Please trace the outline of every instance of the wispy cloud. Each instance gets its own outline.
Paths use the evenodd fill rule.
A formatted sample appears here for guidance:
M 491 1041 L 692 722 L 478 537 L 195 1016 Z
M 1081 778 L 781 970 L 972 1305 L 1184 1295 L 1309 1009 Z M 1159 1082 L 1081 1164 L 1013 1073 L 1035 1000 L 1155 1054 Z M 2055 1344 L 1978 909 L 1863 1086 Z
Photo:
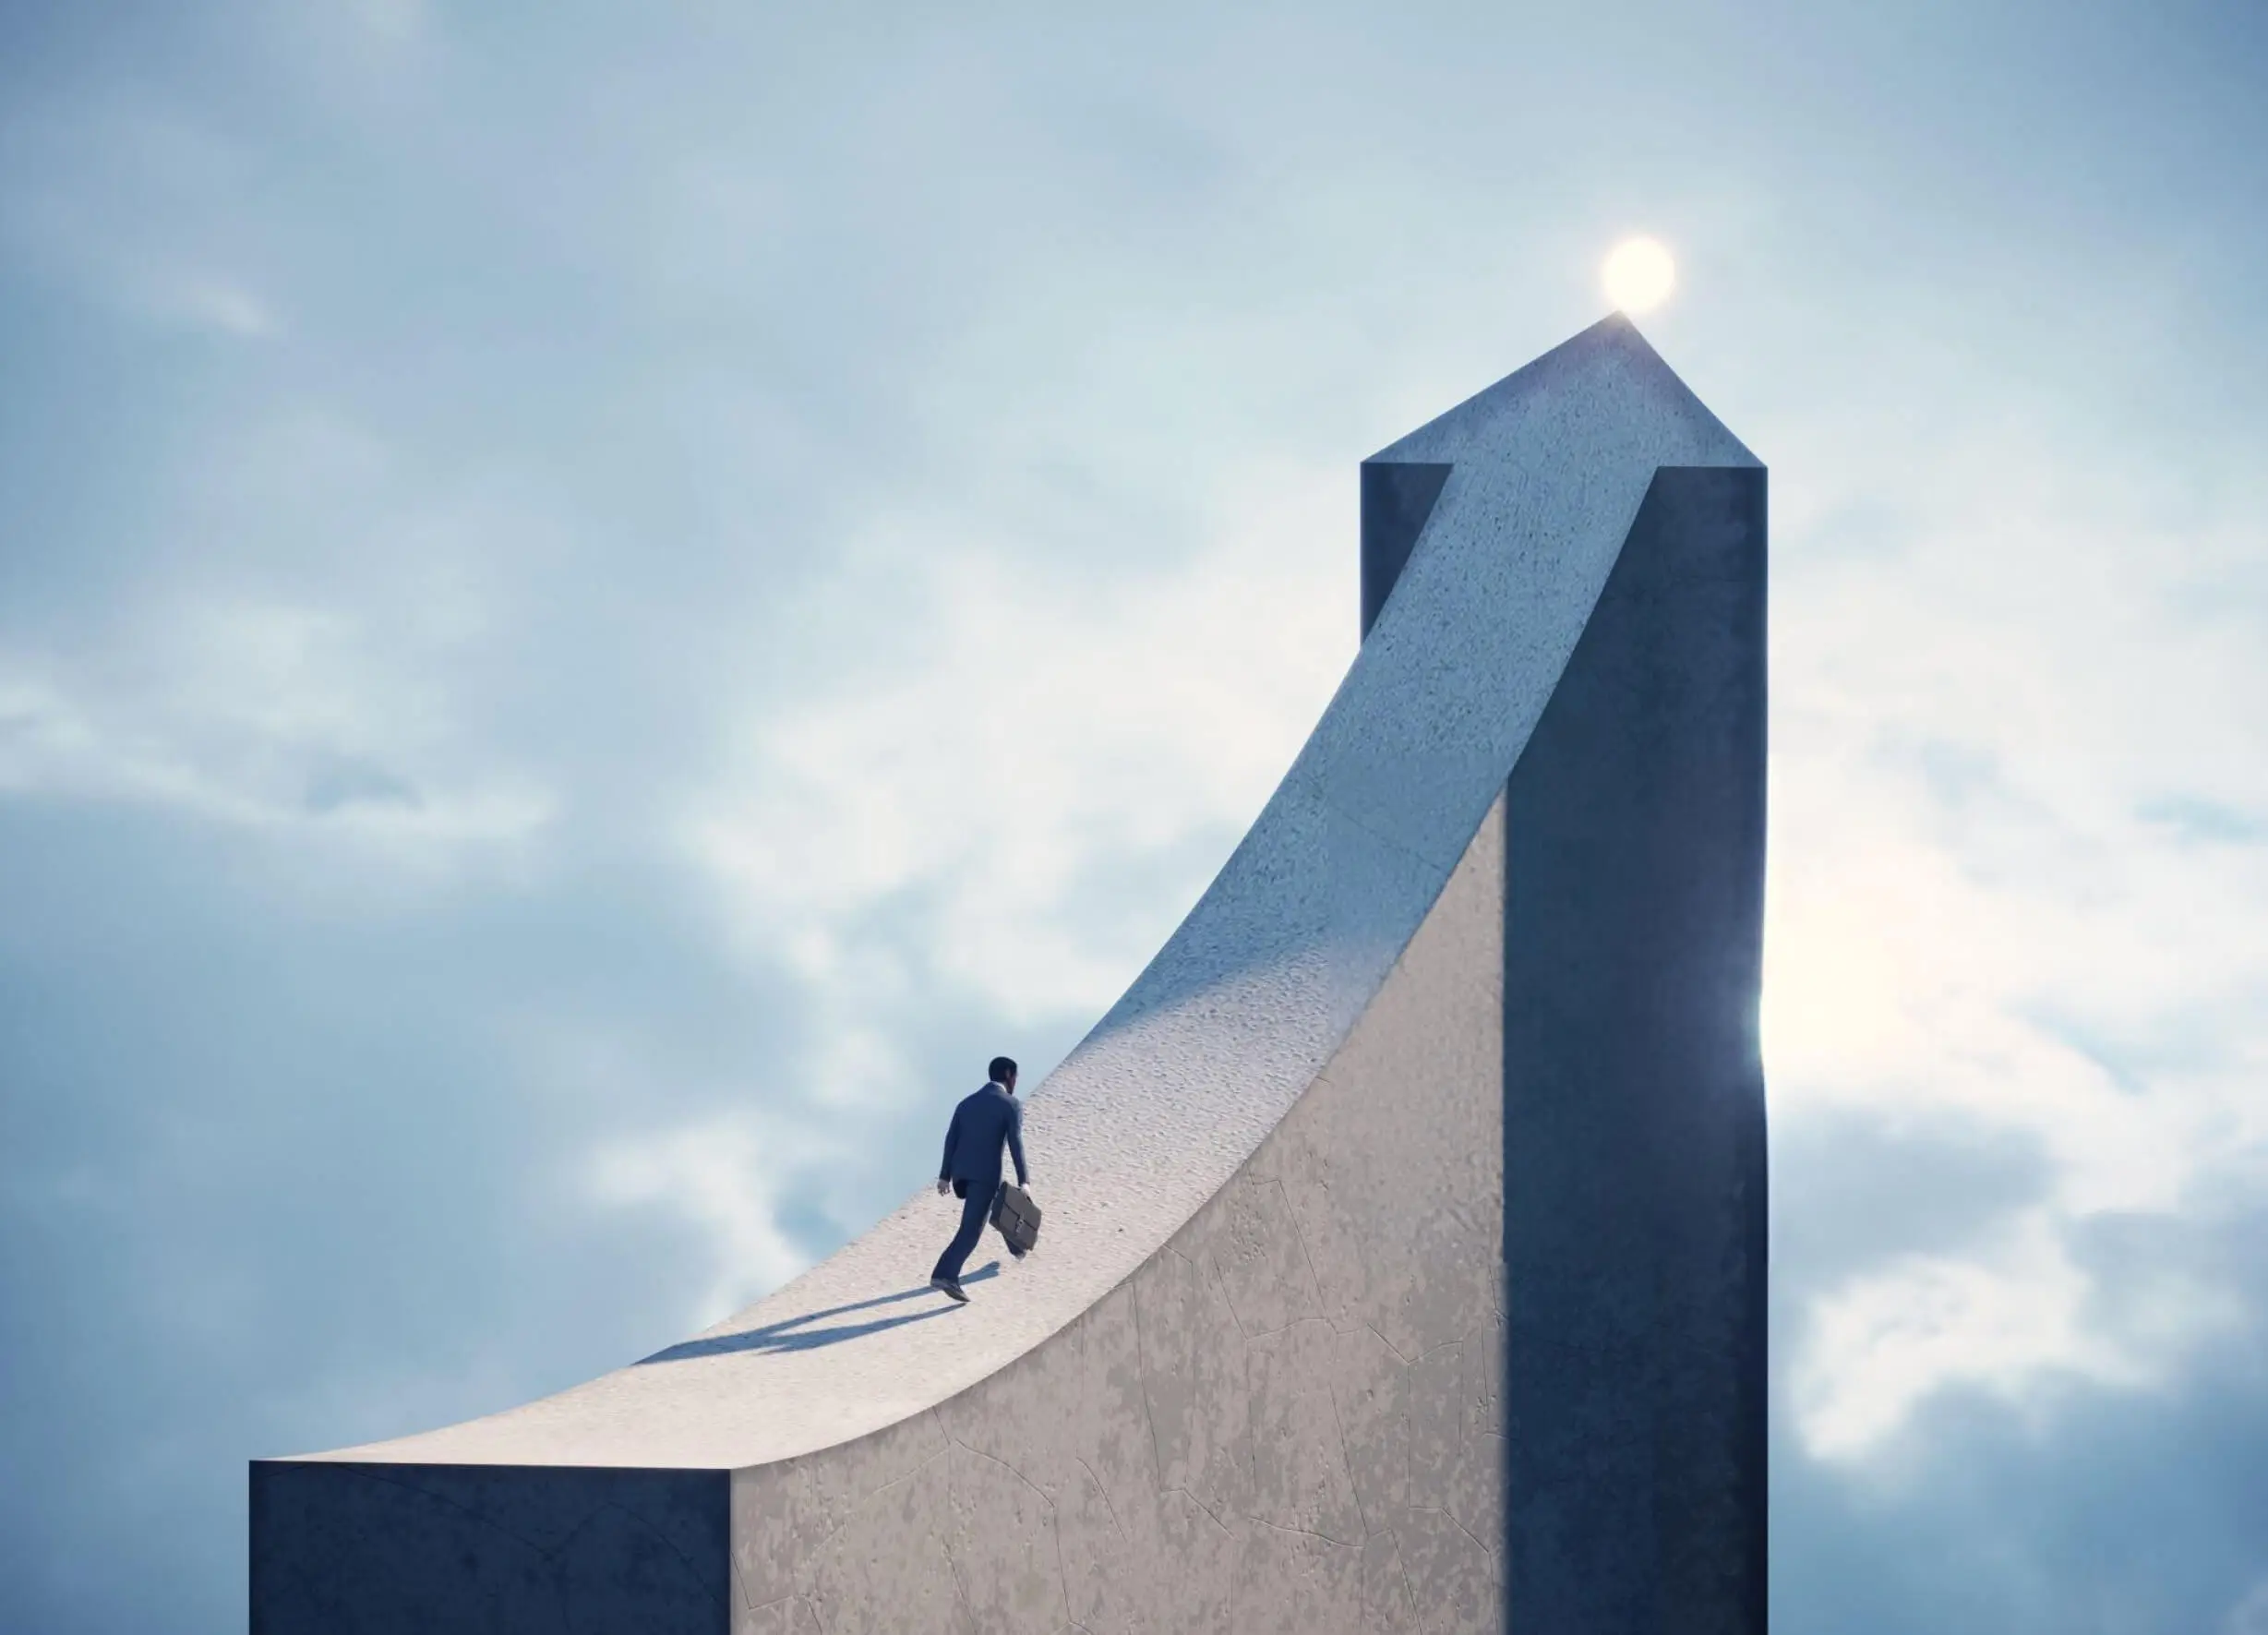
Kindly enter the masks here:
M 431 678 L 387 669 L 356 617 L 276 603 L 216 602 L 180 609 L 122 632 L 118 646 L 75 667 L 54 655 L 0 650 L 0 789 L 19 799 L 134 802 L 167 808 L 207 821 L 353 845 L 360 854 L 430 862 L 462 847 L 519 848 L 553 819 L 558 800 L 536 778 L 471 764 Z
M 161 286 L 150 292 L 150 303 L 160 312 L 174 310 L 194 324 L 246 340 L 266 339 L 278 333 L 279 320 L 267 303 L 243 285 L 222 279 L 188 279 L 171 286 Z
M 2075 1387 L 2122 1391 L 2167 1389 L 2190 1348 L 2243 1325 L 2248 1313 L 2233 1291 L 2198 1285 L 2176 1272 L 2117 1303 L 2104 1300 L 2094 1280 L 2074 1261 L 2052 1214 L 2036 1208 L 2022 1211 L 1987 1240 L 1957 1256 L 1905 1256 L 1863 1270 L 1816 1298 L 1790 1385 L 1799 1431 L 1810 1452 L 1837 1465 L 1865 1467 L 1934 1396 L 1961 1389 L 1985 1393 L 2031 1424 Z
M 2026 430 L 1974 427 L 1957 415 L 1950 426 L 1891 451 L 1902 506 L 1890 555 L 1837 552 L 1842 524 L 1831 501 L 1799 516 L 1782 560 L 1775 665 L 1774 869 L 1767 974 L 1767 1041 L 1777 1119 L 1861 1115 L 1886 1132 L 1932 1130 L 1945 1140 L 2025 1141 L 2045 1158 L 2043 1191 L 2015 1195 L 1966 1252 L 1847 1267 L 1810 1302 L 1794 1381 L 1806 1445 L 1823 1458 L 1853 1461 L 1889 1443 L 1937 1393 L 1978 1386 L 2020 1410 L 2079 1383 L 2117 1391 L 2163 1384 L 2195 1345 L 2251 1314 L 2235 1291 L 2127 1268 L 2117 1302 L 2073 1247 L 2092 1221 L 2138 1214 L 2181 1220 L 2268 1174 L 2268 1040 L 2260 1003 L 2268 982 L 2268 864 L 2250 849 L 2202 846 L 2166 812 L 2250 811 L 2268 796 L 2261 712 L 2230 709 L 2233 699 L 2268 700 L 2268 662 L 2230 606 L 2196 594 L 2241 560 L 2255 502 L 2236 493 L 2166 536 L 2167 494 L 2114 458 L 2079 473 Z
M 807 1125 L 746 1106 L 736 1112 L 603 1147 L 593 1155 L 590 1176 L 593 1196 L 606 1207 L 659 1209 L 675 1215 L 697 1231 L 711 1251 L 711 1276 L 690 1316 L 694 1327 L 706 1327 L 749 1300 L 788 1280 L 809 1264 L 809 1252 L 782 1228 L 783 1181 L 798 1172 L 843 1156 L 844 1142 L 810 1138 Z
M 2220 1635 L 2268 1635 L 2268 1580 L 2263 1580 L 2231 1608 Z
M 431 24 L 430 8 L 426 0 L 353 0 L 350 9 L 353 15 L 374 34 L 392 43 L 416 40 L 426 33 Z
M 834 629 L 858 622 L 862 644 L 883 658 L 817 685 L 807 702 L 738 724 L 719 781 L 688 796 L 682 832 L 692 855 L 739 895 L 744 934 L 776 941 L 815 984 L 873 993 L 876 912 L 896 908 L 881 934 L 913 963 L 895 980 L 942 980 L 981 996 L 1008 1018 L 1101 1009 L 1170 927 L 1283 771 L 1353 648 L 1342 572 L 1324 568 L 1350 550 L 1346 483 L 1335 475 L 1276 468 L 1218 501 L 1207 547 L 1182 567 L 1161 572 L 1131 563 L 1052 580 L 933 522 L 879 519 L 806 617 Z
M 115 86 L 76 99 L 56 87 L 15 100 L 0 122 L 0 239 L 18 267 L 36 268 L 78 294 L 145 322 L 245 341 L 273 339 L 283 327 L 274 301 L 246 263 L 259 259 L 268 230 L 251 203 L 259 162 L 238 143 L 160 96 L 125 94 Z

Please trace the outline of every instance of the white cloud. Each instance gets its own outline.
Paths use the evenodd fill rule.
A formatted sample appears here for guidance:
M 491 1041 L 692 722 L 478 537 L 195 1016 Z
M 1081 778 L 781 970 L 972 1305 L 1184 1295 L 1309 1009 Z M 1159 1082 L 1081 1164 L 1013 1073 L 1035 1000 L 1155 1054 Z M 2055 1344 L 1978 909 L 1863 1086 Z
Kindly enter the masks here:
M 148 297 L 156 310 L 175 312 L 194 325 L 243 339 L 264 339 L 275 335 L 280 326 L 276 316 L 266 302 L 243 284 L 223 279 L 188 279 L 152 289 Z
M 462 743 L 443 683 L 402 663 L 354 616 L 273 601 L 212 599 L 130 624 L 110 646 L 75 655 L 71 664 L 42 652 L 0 647 L 0 798 L 115 801 L 173 808 L 204 820 L 324 842 L 413 864 L 434 864 L 466 848 L 517 848 L 553 820 L 557 799 L 533 776 L 483 764 Z
M 1811 1300 L 1794 1377 L 1805 1445 L 1817 1456 L 1850 1461 L 1885 1447 L 1936 1392 L 1977 1387 L 2022 1406 L 2074 1379 L 2106 1389 L 2143 1389 L 2234 1317 L 2227 1292 L 2137 1278 L 2118 1303 L 2098 1299 L 2071 1246 L 2089 1222 L 2121 1214 L 2177 1219 L 2268 1173 L 2268 847 L 2246 836 L 2268 802 L 2268 660 L 2228 597 L 2251 509 L 2241 493 L 2204 514 L 2133 475 L 2138 463 L 2047 449 L 2031 433 L 1955 420 L 1931 440 L 1878 455 L 1896 483 L 1854 467 L 1841 496 L 1818 463 L 1782 530 L 1775 595 L 1773 855 L 1768 941 L 1766 1046 L 1777 1122 L 1854 1112 L 1881 1130 L 2021 1138 L 2048 1161 L 2044 1196 L 2014 1198 L 1990 1237 L 1961 1254 L 1854 1268 Z M 1869 499 L 1900 508 L 1860 525 Z
M 809 1257 L 778 1226 L 781 1180 L 808 1170 L 839 1150 L 762 1112 L 745 1109 L 702 1122 L 602 1147 L 593 1155 L 589 1174 L 592 1196 L 607 1206 L 666 1209 L 703 1232 L 715 1267 L 692 1320 L 694 1327 L 706 1327 L 758 1295 L 777 1287 L 804 1268 Z
M 247 341 L 274 338 L 284 328 L 275 302 L 252 269 L 262 259 L 242 200 L 252 188 L 256 160 L 205 125 L 158 101 L 121 96 L 82 102 L 59 95 L 28 101 L 0 131 L 0 245 L 142 322 Z
M 2263 1579 L 2254 1586 L 2229 1612 L 2223 1625 L 2222 1635 L 2268 1635 L 2268 1579 Z
M 398 45 L 416 41 L 424 35 L 430 23 L 430 9 L 424 0 L 353 0 L 352 14 L 374 35 L 390 44 Z
M 1813 1456 L 1838 1463 L 1865 1460 L 1889 1443 L 1929 1398 L 1951 1389 L 1983 1390 L 2022 1413 L 2058 1385 L 2076 1383 L 2127 1391 L 2162 1386 L 2184 1347 L 2242 1320 L 2241 1309 L 2226 1293 L 2173 1281 L 2155 1291 L 2128 1290 L 2117 1308 L 2101 1300 L 2094 1283 L 2071 1259 L 2050 1211 L 2036 1209 L 2023 1213 L 1994 1240 L 1960 1256 L 1904 1256 L 1858 1274 L 1813 1303 L 1806 1342 L 1789 1379 L 1799 1435 Z
M 1307 471 L 1277 470 L 1254 484 L 1274 510 L 1238 492 L 1219 505 L 1215 549 L 1164 573 L 1131 567 L 1068 583 L 1031 579 L 998 551 L 903 521 L 880 526 L 826 596 L 858 605 L 884 583 L 898 612 L 864 640 L 913 659 L 877 667 L 805 705 L 746 723 L 726 778 L 690 798 L 683 833 L 693 855 L 738 893 L 746 934 L 780 944 L 813 983 L 868 996 L 929 979 L 958 984 L 1015 1019 L 1105 1006 L 1205 884 L 1173 849 L 1198 837 L 1230 839 L 1257 811 L 1324 703 L 1352 647 L 1346 484 Z M 862 937 L 868 916 L 894 902 L 917 908 L 913 969 L 895 963 L 907 949 Z M 1158 891 L 1127 902 L 1113 878 L 1167 858 Z

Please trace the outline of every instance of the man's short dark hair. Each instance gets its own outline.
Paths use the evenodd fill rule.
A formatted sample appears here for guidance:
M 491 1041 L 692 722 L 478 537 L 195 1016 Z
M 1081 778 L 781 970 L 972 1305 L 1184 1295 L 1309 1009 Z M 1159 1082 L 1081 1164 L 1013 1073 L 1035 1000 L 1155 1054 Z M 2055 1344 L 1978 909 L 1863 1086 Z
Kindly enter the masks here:
M 990 1081 L 1005 1085 L 1017 1074 L 1017 1064 L 1014 1060 L 1005 1056 L 997 1056 L 990 1061 L 988 1070 Z

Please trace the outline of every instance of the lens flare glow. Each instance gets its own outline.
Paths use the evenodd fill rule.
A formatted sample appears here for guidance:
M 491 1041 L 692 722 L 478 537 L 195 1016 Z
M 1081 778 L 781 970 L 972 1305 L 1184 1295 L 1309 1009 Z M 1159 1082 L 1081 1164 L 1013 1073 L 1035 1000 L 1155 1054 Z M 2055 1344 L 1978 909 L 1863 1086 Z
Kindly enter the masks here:
M 1639 314 L 1658 307 L 1670 294 L 1676 279 L 1674 260 L 1666 248 L 1651 237 L 1635 236 L 1617 245 L 1607 258 L 1602 272 L 1605 294 L 1614 306 L 1626 313 Z

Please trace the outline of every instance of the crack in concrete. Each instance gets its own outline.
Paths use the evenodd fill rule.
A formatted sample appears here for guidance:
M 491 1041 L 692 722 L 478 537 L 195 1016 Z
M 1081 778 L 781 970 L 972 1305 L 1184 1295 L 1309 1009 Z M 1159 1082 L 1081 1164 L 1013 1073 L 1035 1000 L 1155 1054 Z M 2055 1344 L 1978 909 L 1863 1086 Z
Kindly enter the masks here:
M 1134 1285 L 1131 1302 L 1136 1342 L 1136 1365 L 1146 1420 L 1151 1434 L 1154 1470 L 1161 1484 L 1165 1474 L 1162 1455 L 1162 1447 L 1158 1435 L 1150 1389 L 1150 1371 L 1141 1319 L 1141 1294 L 1138 1280 Z
M 1230 1315 L 1230 1320 L 1236 1328 L 1236 1342 L 1242 1365 L 1242 1398 L 1245 1401 L 1245 1449 L 1240 1459 L 1233 1451 L 1226 1458 L 1245 1467 L 1245 1486 L 1248 1492 L 1259 1485 L 1259 1453 L 1252 1435 L 1252 1337 L 1245 1334 L 1245 1327 L 1236 1315 L 1236 1302 L 1230 1298 L 1230 1289 L 1209 1253 L 1202 1265 L 1183 1256 L 1181 1260 L 1202 1280 L 1208 1271 L 1213 1275 L 1213 1286 L 1220 1294 L 1220 1302 Z M 1195 1370 L 1191 1370 L 1191 1383 L 1195 1383 Z M 1159 1477 L 1166 1473 L 1166 1468 L 1159 1464 Z M 1207 1505 L 1206 1515 L 1214 1515 Z M 1196 1503 L 1205 1506 L 1205 1502 L 1198 1498 Z
M 1424 1506 L 1411 1504 L 1409 1508 L 1411 1511 L 1443 1516 L 1455 1528 L 1494 1562 L 1496 1552 L 1467 1529 L 1452 1509 L 1446 1506 Z
M 1313 1538 L 1338 1548 L 1361 1549 L 1362 1544 L 1339 1539 L 1313 1529 L 1290 1526 L 1272 1522 L 1259 1516 L 1247 1514 L 1243 1519 L 1273 1532 Z
M 1070 1599 L 1068 1575 L 1063 1560 L 1062 1548 L 1062 1531 L 1059 1517 L 1053 1530 L 1054 1533 L 1059 1593 L 1067 1618 L 1070 1613 L 1069 1603 Z
M 972 1629 L 979 1628 L 974 1605 L 949 1543 L 941 1536 L 931 1535 L 945 1563 L 948 1574 L 954 1583 L 955 1602 L 963 1615 L 965 1626 Z
M 1277 1188 L 1283 1204 L 1286 1218 L 1290 1225 L 1303 1262 L 1306 1266 L 1318 1313 L 1327 1318 L 1326 1303 L 1321 1286 L 1321 1281 L 1296 1209 L 1292 1205 L 1284 1183 L 1279 1177 L 1269 1184 Z
M 797 1609 L 807 1605 L 805 1597 L 792 1593 L 758 1604 L 745 1605 L 743 1610 L 747 1619 L 752 1619 L 754 1613 L 784 1606 L 787 1608 L 786 1627 L 789 1635 L 797 1635 L 798 1624 L 796 1615 Z M 817 1613 L 812 1613 L 813 1623 L 818 1621 Z M 822 1635 L 826 1634 L 822 1625 Z
M 810 1613 L 813 1623 L 817 1625 L 821 1635 L 834 1635 L 833 1623 L 826 1610 L 825 1598 L 814 1591 L 798 1598 Z
M 1293 1318 L 1285 1324 L 1275 1328 L 1255 1329 L 1242 1337 L 1249 1340 L 1262 1340 L 1287 1334 L 1305 1324 L 1317 1323 L 1329 1326 L 1329 1318 L 1317 1313 Z
M 1372 1531 L 1359 1485 L 1352 1469 L 1351 1451 L 1338 1399 L 1336 1381 L 1326 1374 L 1325 1381 L 1326 1398 L 1329 1401 L 1342 1461 L 1358 1516 L 1367 1538 Z
M 1367 1328 L 1395 1357 L 1398 1364 L 1406 1369 L 1417 1359 L 1405 1355 L 1374 1324 L 1366 1321 L 1362 1326 Z
M 1103 1498 L 1113 1530 L 1123 1541 L 1128 1536 L 1119 1520 L 1107 1485 L 1085 1459 L 1074 1456 L 1074 1460 L 1087 1474 Z
M 1233 1542 L 1236 1536 L 1233 1530 L 1196 1495 L 1185 1487 L 1174 1486 L 1159 1489 L 1159 1497 L 1178 1496 L 1185 1498 L 1218 1528 L 1224 1535 Z
M 1217 1257 L 1208 1250 L 1204 1254 L 1202 1266 L 1193 1259 L 1189 1262 L 1201 1277 L 1209 1272 L 1218 1292 L 1222 1304 L 1228 1311 L 1240 1340 L 1248 1341 L 1253 1336 L 1247 1332 L 1226 1287 L 1226 1282 L 1218 1268 Z
M 1398 1545 L 1398 1536 L 1390 1533 L 1388 1536 L 1392 1538 L 1397 1571 L 1401 1580 L 1410 1615 L 1417 1622 L 1422 1635 L 1426 1635 L 1429 1626 L 1423 1608 L 1416 1595 L 1413 1583 L 1409 1575 L 1406 1558 Z
M 1046 1490 L 1025 1475 L 1010 1461 L 962 1441 L 952 1439 L 952 1446 L 1004 1470 L 1040 1497 L 1052 1517 L 1056 1510 L 1055 1502 Z
M 965 1443 L 954 1441 L 954 1446 L 1007 1472 L 1038 1497 L 1047 1509 L 1047 1516 L 1054 1540 L 1060 1599 L 1067 1613 L 1069 1601 L 1068 1578 L 1062 1562 L 1061 1517 L 1055 1501 L 1044 1489 L 1026 1476 L 1012 1463 Z
M 951 1443 L 948 1437 L 947 1446 L 940 1448 L 902 1476 L 882 1485 L 846 1507 L 844 1519 L 827 1531 L 809 1550 L 808 1557 L 813 1561 L 855 1521 L 858 1514 L 874 1499 L 916 1479 L 931 1465 L 950 1454 Z
M 680 1546 L 665 1533 L 647 1518 L 611 1499 L 602 1500 L 602 1508 L 612 1509 L 625 1517 L 665 1545 L 679 1559 L 691 1581 L 702 1588 L 705 1595 L 722 1610 L 729 1612 L 729 1603 L 718 1598 L 714 1592 L 704 1583 L 696 1566 Z M 598 1513 L 594 1510 L 592 1518 L 586 1518 L 585 1524 Z
M 375 1474 L 375 1467 L 341 1464 L 330 1468 L 350 1471 L 355 1478 L 413 1493 L 452 1509 L 531 1550 L 541 1559 L 549 1562 L 555 1558 L 558 1547 L 549 1550 L 507 1527 L 493 1518 L 462 1502 L 403 1479 Z M 587 1515 L 568 1532 L 569 1538 L 588 1520 Z

